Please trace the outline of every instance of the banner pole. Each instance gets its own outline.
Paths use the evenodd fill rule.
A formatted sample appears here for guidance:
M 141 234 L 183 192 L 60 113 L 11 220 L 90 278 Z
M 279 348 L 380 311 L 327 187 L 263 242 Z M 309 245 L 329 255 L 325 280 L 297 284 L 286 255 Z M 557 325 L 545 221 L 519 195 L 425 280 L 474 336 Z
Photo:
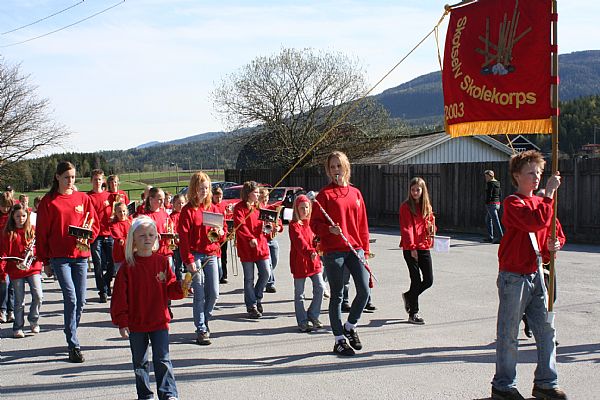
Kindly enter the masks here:
M 552 21 L 552 76 L 556 77 L 551 89 L 552 97 L 552 108 L 556 111 L 552 117 L 552 174 L 558 172 L 558 152 L 559 114 L 558 110 L 559 104 L 558 76 L 559 74 L 557 32 L 558 34 L 557 7 L 557 0 L 552 0 L 552 11 L 553 16 Z M 548 312 L 553 314 L 553 309 L 555 285 L 555 253 L 553 250 L 550 254 L 548 298 Z M 552 242 L 556 241 L 558 201 L 558 190 L 554 194 L 553 213 L 551 235 Z

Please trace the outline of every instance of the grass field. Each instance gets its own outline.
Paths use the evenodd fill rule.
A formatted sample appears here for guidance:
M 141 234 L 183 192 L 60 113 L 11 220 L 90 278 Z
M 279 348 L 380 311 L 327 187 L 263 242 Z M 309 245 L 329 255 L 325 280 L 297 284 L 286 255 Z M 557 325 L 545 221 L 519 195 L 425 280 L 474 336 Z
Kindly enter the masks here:
M 198 171 L 186 171 L 180 170 L 177 175 L 175 171 L 144 172 L 138 173 L 129 173 L 119 174 L 120 182 L 120 189 L 128 193 L 130 200 L 140 201 L 140 195 L 144 190 L 147 185 L 157 186 L 168 192 L 175 193 L 188 185 L 191 175 Z M 91 190 L 91 183 L 89 178 L 76 178 L 76 185 L 79 191 L 87 191 Z M 224 180 L 224 170 L 204 170 L 210 176 L 213 181 Z M 23 193 L 29 196 L 31 205 L 35 196 L 43 196 L 49 189 Z M 22 193 L 18 193 L 17 196 Z

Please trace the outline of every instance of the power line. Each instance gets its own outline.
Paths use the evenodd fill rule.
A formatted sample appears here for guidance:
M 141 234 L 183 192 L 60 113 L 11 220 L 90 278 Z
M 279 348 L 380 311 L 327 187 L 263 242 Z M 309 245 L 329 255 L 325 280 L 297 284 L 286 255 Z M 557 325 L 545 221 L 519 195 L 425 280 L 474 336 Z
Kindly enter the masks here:
M 90 19 L 101 14 L 110 10 L 120 5 L 126 1 L 123 0 L 111 6 L 87 17 L 73 23 L 52 31 L 35 37 L 22 41 L 0 46 L 0 48 L 4 48 L 13 46 L 26 43 L 37 39 L 45 37 L 58 32 L 66 29 L 73 26 Z
M 47 16 L 30 23 L 13 29 L 5 32 L 0 33 L 1 35 L 5 35 L 22 29 L 33 25 L 45 20 L 62 13 L 83 3 L 86 0 L 81 0 L 80 2 L 70 6 L 66 8 Z

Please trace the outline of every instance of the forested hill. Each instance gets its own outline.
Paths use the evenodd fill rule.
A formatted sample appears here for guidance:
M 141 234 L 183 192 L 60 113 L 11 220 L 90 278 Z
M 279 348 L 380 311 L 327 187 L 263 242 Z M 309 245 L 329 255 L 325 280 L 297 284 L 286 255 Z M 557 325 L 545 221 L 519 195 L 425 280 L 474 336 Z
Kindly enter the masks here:
M 381 102 L 393 118 L 401 118 L 412 124 L 435 123 L 442 124 L 443 112 L 443 97 L 441 77 L 441 72 L 438 71 L 417 77 L 417 78 L 396 87 L 388 89 L 374 97 Z M 559 97 L 562 102 L 582 97 L 600 94 L 600 50 L 591 50 L 559 55 L 559 72 L 560 78 Z

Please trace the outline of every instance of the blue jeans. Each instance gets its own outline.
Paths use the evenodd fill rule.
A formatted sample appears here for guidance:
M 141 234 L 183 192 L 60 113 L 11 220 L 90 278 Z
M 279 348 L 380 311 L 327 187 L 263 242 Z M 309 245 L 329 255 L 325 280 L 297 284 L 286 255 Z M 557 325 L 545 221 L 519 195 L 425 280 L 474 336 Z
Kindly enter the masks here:
M 96 240 L 91 245 L 91 254 L 94 267 L 95 282 L 99 294 L 110 294 L 110 285 L 115 274 L 112 252 L 113 252 L 114 240 L 111 236 L 98 236 Z
M 264 292 L 270 273 L 269 259 L 252 262 L 242 262 L 244 277 L 244 299 L 246 307 L 248 310 L 262 302 Z M 258 278 L 256 284 L 254 282 L 254 265 L 256 264 L 258 271 Z
M 21 330 L 24 326 L 25 292 L 25 282 L 27 282 L 30 288 L 32 299 L 28 316 L 28 320 L 31 325 L 37 325 L 38 323 L 43 296 L 42 289 L 41 274 L 37 273 L 36 274 L 20 279 L 13 280 L 15 296 L 14 301 L 15 308 L 14 313 L 15 320 L 13 324 L 13 331 Z
M 270 257 L 270 264 L 271 270 L 269 278 L 267 282 L 267 287 L 275 287 L 275 280 L 274 271 L 278 264 L 279 250 L 279 246 L 277 240 L 273 239 L 268 242 Z
M 558 386 L 556 362 L 555 329 L 546 319 L 547 315 L 542 286 L 543 282 L 538 273 L 526 275 L 521 275 L 509 272 L 500 271 L 497 280 L 499 303 L 497 325 L 496 358 L 496 371 L 492 383 L 494 387 L 500 390 L 508 390 L 516 387 L 516 370 L 518 347 L 517 337 L 521 318 L 525 312 L 536 341 L 538 360 L 533 383 L 542 388 L 553 388 Z
M 500 222 L 498 212 L 500 209 L 500 204 L 486 204 L 486 224 L 489 240 L 499 239 L 498 240 L 502 238 L 503 234 L 502 228 Z M 496 235 L 493 233 L 496 232 Z
M 325 285 L 322 277 L 322 273 L 318 273 L 307 278 L 294 278 L 294 298 L 295 314 L 298 325 L 308 320 L 318 320 L 320 313 Z M 313 288 L 312 300 L 308 309 L 309 310 L 305 310 L 304 305 L 305 294 L 304 293 L 306 279 L 311 279 Z
M 182 281 L 184 275 L 186 271 L 182 261 L 179 248 L 173 250 L 173 257 L 172 255 L 173 262 L 173 267 L 174 271 L 177 281 Z
M 341 304 L 343 299 L 344 279 L 344 268 L 347 267 L 350 273 L 353 278 L 356 290 L 356 295 L 352 303 L 348 318 L 349 323 L 356 324 L 361 316 L 370 295 L 370 289 L 368 285 L 369 279 L 369 273 L 356 256 L 351 252 L 334 252 L 326 254 L 322 257 L 330 286 L 329 317 L 334 336 L 343 336 L 341 316 Z M 364 251 L 361 249 L 357 250 L 361 257 L 364 256 Z
M 152 349 L 152 359 L 156 382 L 158 395 L 159 400 L 165 400 L 172 396 L 177 398 L 178 394 L 172 365 L 169 355 L 169 335 L 168 330 L 160 330 L 151 332 L 130 332 L 129 338 L 136 384 L 138 399 L 153 399 L 154 395 L 150 387 L 149 365 L 148 356 L 149 343 L 151 343 Z
M 10 312 L 14 311 L 14 288 L 12 282 L 6 274 L 6 281 L 0 283 L 0 309 L 3 313 Z
M 79 325 L 83 308 L 86 302 L 86 288 L 87 268 L 88 266 L 86 258 L 52 258 L 50 262 L 54 274 L 57 278 L 63 294 L 64 320 L 64 330 L 69 349 L 79 348 L 80 346 L 77 336 L 77 328 Z
M 199 270 L 193 276 L 191 287 L 193 288 L 193 315 L 195 328 L 197 333 L 208 331 L 207 323 L 212 316 L 213 311 L 219 295 L 219 283 L 217 257 L 213 255 L 209 256 L 197 253 L 192 253 L 194 257 L 196 268 Z M 206 262 L 204 268 L 200 267 Z

